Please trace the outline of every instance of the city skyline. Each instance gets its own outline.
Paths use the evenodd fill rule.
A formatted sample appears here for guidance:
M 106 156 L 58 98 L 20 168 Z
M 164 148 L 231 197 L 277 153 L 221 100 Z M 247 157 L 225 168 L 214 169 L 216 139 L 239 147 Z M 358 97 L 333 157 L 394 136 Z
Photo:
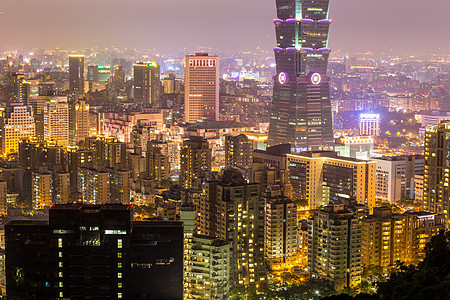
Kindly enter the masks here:
M 208 47 L 230 52 L 258 47 L 270 51 L 275 37 L 272 20 L 276 13 L 274 1 L 264 1 L 250 0 L 242 1 L 232 0 L 220 3 L 210 3 L 203 0 L 197 0 L 189 2 L 174 0 L 157 3 L 140 0 L 125 2 L 115 0 L 109 1 L 107 6 L 101 1 L 67 1 L 63 2 L 47 0 L 37 2 L 28 0 L 18 1 L 5 0 L 0 6 L 0 27 L 7 28 L 0 44 L 0 49 L 25 48 L 85 48 L 118 46 L 116 47 L 143 49 L 167 49 L 180 51 L 186 48 Z M 442 38 L 446 35 L 445 16 L 450 6 L 450 2 L 445 0 L 433 0 L 433 5 L 422 6 L 419 0 L 409 1 L 407 7 L 400 1 L 383 0 L 377 1 L 342 0 L 331 1 L 330 17 L 340 21 L 334 23 L 331 30 L 330 47 L 344 52 L 355 51 L 391 51 L 399 53 L 429 49 L 432 44 L 434 49 L 450 47 L 450 40 Z M 403 10 L 405 14 L 399 14 L 398 10 Z M 41 26 L 34 26 L 37 22 Z

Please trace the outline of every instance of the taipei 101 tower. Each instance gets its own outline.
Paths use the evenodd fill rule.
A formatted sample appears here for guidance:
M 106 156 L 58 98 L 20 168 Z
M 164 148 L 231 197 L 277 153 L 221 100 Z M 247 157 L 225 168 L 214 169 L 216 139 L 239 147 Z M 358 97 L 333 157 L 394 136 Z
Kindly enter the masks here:
M 290 143 L 294 153 L 307 150 L 333 150 L 333 138 L 331 104 L 327 68 L 330 51 L 328 47 L 328 37 L 331 21 L 328 17 L 329 7 L 329 0 L 276 0 L 277 17 L 274 21 L 277 41 L 277 45 L 274 49 L 277 73 L 274 82 L 274 92 L 271 110 L 268 142 L 270 146 L 283 143 Z

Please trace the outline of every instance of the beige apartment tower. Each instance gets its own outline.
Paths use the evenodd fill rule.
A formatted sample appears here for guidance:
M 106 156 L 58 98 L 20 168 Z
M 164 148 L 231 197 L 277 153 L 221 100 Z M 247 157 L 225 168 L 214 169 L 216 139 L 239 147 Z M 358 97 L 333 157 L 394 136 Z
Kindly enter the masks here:
M 189 55 L 185 57 L 185 121 L 188 123 L 195 123 L 201 121 L 214 121 L 219 120 L 219 57 L 215 56 L 209 56 L 208 53 L 197 53 L 194 55 Z

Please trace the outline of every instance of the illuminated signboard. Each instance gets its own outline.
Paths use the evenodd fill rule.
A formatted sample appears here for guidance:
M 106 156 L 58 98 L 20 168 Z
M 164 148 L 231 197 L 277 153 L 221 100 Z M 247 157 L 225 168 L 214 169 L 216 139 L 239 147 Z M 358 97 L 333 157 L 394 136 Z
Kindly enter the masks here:
M 279 83 L 283 85 L 284 84 L 288 81 L 288 74 L 284 72 L 280 72 L 282 73 L 279 73 L 278 78 Z
M 148 63 L 148 67 L 157 67 L 157 63 L 154 61 L 149 61 Z
M 310 82 L 315 85 L 319 85 L 320 84 L 322 79 L 320 74 L 318 73 L 312 73 L 310 76 Z
M 378 119 L 380 118 L 379 114 L 360 114 L 360 118 L 363 119 Z

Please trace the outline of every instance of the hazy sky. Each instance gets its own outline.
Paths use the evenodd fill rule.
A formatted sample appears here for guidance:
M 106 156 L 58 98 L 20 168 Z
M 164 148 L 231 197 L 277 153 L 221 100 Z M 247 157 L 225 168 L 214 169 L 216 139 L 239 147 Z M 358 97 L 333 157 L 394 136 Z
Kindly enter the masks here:
M 202 46 L 234 51 L 241 49 L 253 49 L 259 46 L 270 50 L 275 45 L 274 30 L 272 19 L 276 17 L 275 0 L 0 0 L 0 49 L 35 47 L 51 48 L 55 47 L 79 49 L 95 46 L 115 46 L 141 49 L 152 48 L 174 49 L 192 48 Z M 331 0 L 331 16 L 333 20 L 330 43 L 331 48 L 347 51 L 356 51 L 388 48 L 400 52 L 408 50 L 443 48 L 450 49 L 450 24 L 448 18 L 450 7 L 450 0 Z

